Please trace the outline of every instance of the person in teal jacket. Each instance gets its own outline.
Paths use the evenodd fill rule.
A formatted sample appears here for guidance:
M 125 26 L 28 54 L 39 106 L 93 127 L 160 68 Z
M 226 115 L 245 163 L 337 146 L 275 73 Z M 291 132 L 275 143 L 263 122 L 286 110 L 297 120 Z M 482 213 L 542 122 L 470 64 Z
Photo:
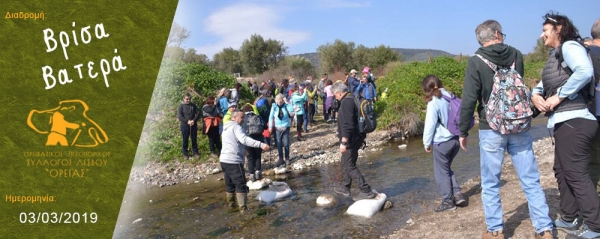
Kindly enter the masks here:
M 291 120 L 293 116 L 293 107 L 285 101 L 285 96 L 280 93 L 276 95 L 275 100 L 270 111 L 268 124 L 270 133 L 276 132 L 275 137 L 276 142 L 278 151 L 278 156 L 279 160 L 276 164 L 276 168 L 289 163 L 289 135 L 291 124 Z
M 301 134 L 302 132 L 303 124 L 304 120 L 305 108 L 304 106 L 308 98 L 307 97 L 307 91 L 303 89 L 304 90 L 300 91 L 298 85 L 295 85 L 292 89 L 291 102 L 294 109 L 296 120 L 297 135 L 297 139 L 298 141 L 302 141 L 303 139 Z

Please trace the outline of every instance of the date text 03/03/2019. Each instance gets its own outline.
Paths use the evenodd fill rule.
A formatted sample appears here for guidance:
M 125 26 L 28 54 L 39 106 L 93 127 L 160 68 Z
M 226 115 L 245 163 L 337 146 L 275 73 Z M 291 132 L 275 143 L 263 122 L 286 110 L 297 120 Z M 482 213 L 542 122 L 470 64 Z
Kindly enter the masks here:
M 83 213 L 77 212 L 21 212 L 19 215 L 19 222 L 23 224 L 36 224 L 40 223 L 45 224 L 51 223 L 52 224 L 71 224 L 90 223 L 95 224 L 98 220 L 98 216 L 96 212 L 87 212 Z

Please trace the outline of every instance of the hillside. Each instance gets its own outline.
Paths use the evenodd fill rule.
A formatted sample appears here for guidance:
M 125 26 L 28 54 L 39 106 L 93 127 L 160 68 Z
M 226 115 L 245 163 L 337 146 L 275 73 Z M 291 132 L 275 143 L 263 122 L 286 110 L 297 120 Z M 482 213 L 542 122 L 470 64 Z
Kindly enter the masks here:
M 393 50 L 401 54 L 403 61 L 426 61 L 430 56 L 435 57 L 443 55 L 454 57 L 454 55 L 444 51 L 431 49 L 417 49 L 395 48 L 390 48 Z M 296 55 L 303 57 L 307 59 L 318 69 L 320 66 L 320 62 L 318 53 L 314 52 L 315 53 L 305 53 Z M 291 56 L 296 56 L 295 54 Z

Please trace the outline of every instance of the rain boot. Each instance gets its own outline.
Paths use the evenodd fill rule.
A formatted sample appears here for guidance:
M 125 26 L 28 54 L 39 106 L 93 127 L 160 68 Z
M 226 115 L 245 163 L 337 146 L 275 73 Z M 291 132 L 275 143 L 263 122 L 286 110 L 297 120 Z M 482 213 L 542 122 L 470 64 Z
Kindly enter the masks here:
M 227 204 L 229 208 L 234 208 L 235 206 L 235 193 L 226 193 L 226 198 Z
M 241 213 L 243 213 L 248 209 L 246 204 L 247 200 L 247 193 L 236 193 L 236 197 L 239 207 Z

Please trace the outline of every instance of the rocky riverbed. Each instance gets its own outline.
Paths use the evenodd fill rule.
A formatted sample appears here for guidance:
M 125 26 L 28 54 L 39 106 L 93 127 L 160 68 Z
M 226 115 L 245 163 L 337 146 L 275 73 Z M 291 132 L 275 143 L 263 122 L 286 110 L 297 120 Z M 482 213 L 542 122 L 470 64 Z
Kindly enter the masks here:
M 481 200 L 481 189 L 480 178 L 476 177 L 462 184 L 463 193 L 468 197 L 468 206 L 451 211 L 438 213 L 428 212 L 412 215 L 406 225 L 384 238 L 480 238 L 485 226 Z M 175 161 L 168 163 L 147 163 L 146 165 L 133 167 L 130 177 L 130 184 L 148 187 L 162 187 L 182 183 L 191 183 L 203 180 L 222 180 L 218 159 L 213 159 L 213 162 L 185 162 Z M 323 123 L 309 128 L 310 132 L 304 134 L 306 141 L 298 141 L 291 135 L 291 152 L 292 162 L 287 170 L 302 170 L 306 168 L 336 162 L 340 160 L 337 144 L 338 140 L 335 134 L 336 128 L 332 125 Z M 507 238 L 533 238 L 534 229 L 529 218 L 527 202 L 509 156 L 507 154 L 503 166 L 501 195 L 504 211 L 504 232 Z M 534 151 L 537 159 L 540 172 L 540 180 L 550 208 L 550 214 L 553 220 L 558 212 L 559 195 L 552 168 L 554 157 L 554 147 L 550 138 L 547 137 L 534 142 Z M 382 150 L 382 145 L 395 138 L 402 138 L 401 134 L 390 131 L 378 131 L 369 135 L 367 139 L 368 145 L 367 149 L 359 151 L 359 157 L 370 151 Z M 271 152 L 262 152 L 263 171 L 268 175 L 274 173 L 272 167 L 277 160 L 277 149 L 273 146 Z M 555 231 L 554 236 L 560 238 L 566 237 L 564 233 Z
M 407 221 L 407 226 L 386 237 L 387 238 L 481 238 L 481 234 L 486 229 L 481 198 L 481 178 L 477 177 L 462 184 L 462 191 L 468 198 L 468 206 L 454 210 L 439 213 L 431 212 L 415 215 Z M 509 155 L 505 155 L 501 180 L 503 184 L 500 193 L 504 214 L 504 230 L 505 238 L 534 238 L 534 230 L 529 215 L 526 199 Z M 547 137 L 537 141 L 533 145 L 540 173 L 540 180 L 550 211 L 551 219 L 555 219 L 558 212 L 559 200 L 559 194 L 552 167 L 554 159 L 554 148 L 551 138 Z M 555 230 L 553 233 L 555 238 L 565 238 L 566 234 Z
M 220 177 L 210 176 L 221 174 L 221 169 L 217 159 L 213 159 L 209 162 L 187 161 L 182 161 L 174 160 L 168 163 L 163 163 L 149 162 L 142 166 L 134 166 L 131 171 L 129 181 L 133 184 L 141 184 L 147 187 L 161 187 L 173 185 L 186 182 L 196 182 L 202 179 L 213 178 L 220 181 Z M 338 150 L 338 139 L 335 133 L 337 129 L 335 124 L 321 123 L 320 124 L 309 127 L 309 133 L 303 133 L 304 141 L 297 141 L 294 128 L 290 134 L 290 159 L 291 163 L 287 169 L 290 170 L 300 170 L 317 165 L 324 164 L 328 164 L 340 161 L 341 155 Z M 382 150 L 381 145 L 385 144 L 395 137 L 399 139 L 403 135 L 394 131 L 377 131 L 368 135 L 367 140 L 367 147 L 359 151 L 359 158 L 368 152 Z M 270 151 L 262 152 L 262 166 L 265 175 L 269 175 L 274 173 L 273 168 L 278 159 L 277 147 L 272 146 Z

